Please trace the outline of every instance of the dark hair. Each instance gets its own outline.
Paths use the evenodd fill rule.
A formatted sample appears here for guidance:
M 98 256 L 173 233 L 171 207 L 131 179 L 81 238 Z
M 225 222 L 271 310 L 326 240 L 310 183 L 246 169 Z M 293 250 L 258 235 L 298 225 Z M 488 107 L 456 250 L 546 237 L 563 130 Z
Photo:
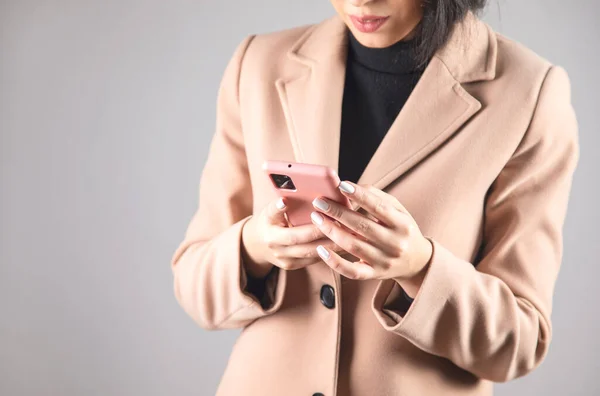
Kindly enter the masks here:
M 487 4 L 487 0 L 423 0 L 423 18 L 417 29 L 416 34 L 417 45 L 415 49 L 415 55 L 418 62 L 422 66 L 426 65 L 436 51 L 444 45 L 449 38 L 455 25 L 463 20 L 469 10 L 476 13 L 484 8 Z

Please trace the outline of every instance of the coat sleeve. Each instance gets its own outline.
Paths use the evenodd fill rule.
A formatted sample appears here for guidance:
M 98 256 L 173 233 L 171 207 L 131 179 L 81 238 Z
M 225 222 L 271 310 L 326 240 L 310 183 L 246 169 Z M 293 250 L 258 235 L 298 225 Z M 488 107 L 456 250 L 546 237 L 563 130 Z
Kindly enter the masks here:
M 373 312 L 384 328 L 405 338 L 423 351 L 448 359 L 458 366 L 481 378 L 497 382 L 503 382 L 525 375 L 539 365 L 547 353 L 551 337 L 551 310 L 553 291 L 563 252 L 562 229 L 568 204 L 573 175 L 579 158 L 578 127 L 570 99 L 570 82 L 563 68 L 552 66 L 548 72 L 541 89 L 535 111 L 529 127 L 518 147 L 493 184 L 486 199 L 483 244 L 481 253 L 476 263 L 471 263 L 458 257 L 433 238 L 433 253 L 425 279 L 410 308 L 404 313 L 398 308 L 401 288 L 395 280 L 386 280 L 379 283 L 372 300 Z
M 242 227 L 252 214 L 252 192 L 242 131 L 239 104 L 239 83 L 244 55 L 253 38 L 249 36 L 239 44 L 227 66 L 220 84 L 217 105 L 216 131 L 212 139 L 207 161 L 202 173 L 199 190 L 199 204 L 182 241 L 172 257 L 171 266 L 174 279 L 174 291 L 176 299 L 186 312 L 204 329 L 219 329 L 244 327 L 259 318 L 276 312 L 281 305 L 287 272 L 277 269 L 272 271 L 262 284 L 256 287 L 256 281 L 248 286 L 248 278 L 243 266 L 241 244 Z

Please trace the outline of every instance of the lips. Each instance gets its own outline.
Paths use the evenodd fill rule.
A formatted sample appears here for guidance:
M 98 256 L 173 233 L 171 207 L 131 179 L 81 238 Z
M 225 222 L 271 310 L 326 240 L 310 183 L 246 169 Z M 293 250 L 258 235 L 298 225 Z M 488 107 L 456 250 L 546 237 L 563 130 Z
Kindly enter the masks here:
M 389 17 L 375 16 L 369 15 L 361 16 L 357 16 L 351 15 L 350 18 L 358 31 L 365 33 L 371 33 L 376 31 L 386 22 Z

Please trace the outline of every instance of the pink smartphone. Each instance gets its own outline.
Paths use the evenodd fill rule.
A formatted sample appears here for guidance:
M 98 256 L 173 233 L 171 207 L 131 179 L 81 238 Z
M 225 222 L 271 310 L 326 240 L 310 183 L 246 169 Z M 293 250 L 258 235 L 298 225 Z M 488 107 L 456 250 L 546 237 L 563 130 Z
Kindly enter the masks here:
M 262 168 L 266 173 L 278 195 L 284 198 L 287 206 L 286 215 L 291 226 L 295 226 L 313 223 L 309 215 L 315 210 L 312 203 L 315 198 L 322 196 L 337 202 L 351 209 L 350 201 L 339 190 L 340 180 L 335 170 L 326 166 L 310 164 L 276 161 L 265 161 Z

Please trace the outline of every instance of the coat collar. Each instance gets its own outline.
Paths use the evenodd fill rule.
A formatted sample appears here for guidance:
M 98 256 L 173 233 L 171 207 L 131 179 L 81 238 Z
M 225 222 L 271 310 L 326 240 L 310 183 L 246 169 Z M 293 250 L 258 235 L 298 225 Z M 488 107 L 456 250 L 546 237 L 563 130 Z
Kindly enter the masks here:
M 466 83 L 484 80 L 491 80 L 495 78 L 497 49 L 497 44 L 495 36 L 488 25 L 476 17 L 472 12 L 468 12 L 463 21 L 457 24 L 444 47 L 437 51 L 434 57 L 438 58 L 447 68 L 456 81 L 460 83 Z M 334 60 L 345 62 L 347 51 L 347 38 L 348 30 L 342 19 L 337 15 L 309 28 L 291 47 L 287 54 L 288 58 L 298 62 L 310 68 L 314 68 L 321 64 Z
M 411 95 L 361 176 L 359 183 L 370 184 L 383 189 L 447 140 L 481 108 L 481 103 L 463 88 L 462 84 L 495 78 L 497 46 L 495 36 L 487 24 L 481 21 L 473 13 L 468 13 L 464 20 L 457 25 L 445 46 L 436 52 Z M 276 82 L 291 139 L 296 161 L 326 165 L 338 170 L 342 100 L 345 79 L 348 29 L 340 17 L 335 16 L 309 28 L 296 42 L 287 53 L 289 59 L 304 66 L 305 73 L 289 78 L 279 78 Z

